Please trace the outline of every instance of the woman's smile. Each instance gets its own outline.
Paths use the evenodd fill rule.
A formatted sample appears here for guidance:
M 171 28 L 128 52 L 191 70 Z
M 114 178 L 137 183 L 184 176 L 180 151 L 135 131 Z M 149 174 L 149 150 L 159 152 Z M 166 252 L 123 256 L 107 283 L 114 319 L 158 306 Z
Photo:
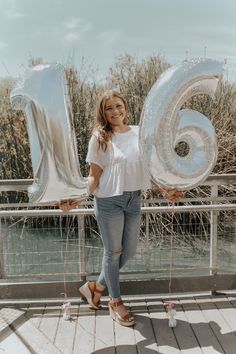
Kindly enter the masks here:
M 104 111 L 106 120 L 115 130 L 118 128 L 122 130 L 124 126 L 124 121 L 126 113 L 125 105 L 121 99 L 117 97 L 111 97 L 113 98 L 109 98 L 106 102 Z

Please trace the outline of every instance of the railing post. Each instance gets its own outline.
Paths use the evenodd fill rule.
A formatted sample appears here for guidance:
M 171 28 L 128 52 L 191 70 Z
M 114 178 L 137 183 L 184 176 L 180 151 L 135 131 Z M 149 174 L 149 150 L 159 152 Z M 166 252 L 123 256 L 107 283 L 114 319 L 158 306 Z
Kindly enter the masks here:
M 149 244 L 150 236 L 149 219 L 149 213 L 146 213 L 145 218 L 145 241 L 146 257 L 145 263 L 146 261 L 146 271 L 148 272 L 150 269 L 150 261 Z M 144 203 L 144 206 L 149 206 L 149 203 Z
M 1 218 L 0 219 L 0 279 L 3 279 L 5 277 L 4 264 L 4 236 L 2 231 L 2 227 Z
M 217 274 L 217 235 L 218 215 L 218 211 L 211 210 L 210 215 L 210 275 L 214 275 L 213 276 Z M 212 187 L 211 185 L 211 197 L 213 197 L 213 198 L 218 196 L 218 187 L 217 185 L 213 185 Z M 212 293 L 216 293 L 216 289 L 212 289 Z
M 79 270 L 81 274 L 80 276 L 80 280 L 86 280 L 86 274 L 85 276 L 86 269 L 85 264 L 86 266 L 85 259 L 85 216 L 81 214 L 82 215 L 78 215 L 78 238 L 79 256 Z

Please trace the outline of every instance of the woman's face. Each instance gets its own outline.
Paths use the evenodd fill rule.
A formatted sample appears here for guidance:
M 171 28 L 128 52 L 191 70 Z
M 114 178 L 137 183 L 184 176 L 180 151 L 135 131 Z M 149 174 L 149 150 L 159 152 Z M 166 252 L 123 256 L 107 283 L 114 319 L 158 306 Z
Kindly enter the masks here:
M 117 97 L 112 97 L 108 99 L 107 98 L 104 109 L 104 114 L 107 121 L 110 125 L 113 128 L 118 127 L 122 127 L 124 124 L 124 120 L 126 115 L 126 111 L 125 106 L 123 100 Z

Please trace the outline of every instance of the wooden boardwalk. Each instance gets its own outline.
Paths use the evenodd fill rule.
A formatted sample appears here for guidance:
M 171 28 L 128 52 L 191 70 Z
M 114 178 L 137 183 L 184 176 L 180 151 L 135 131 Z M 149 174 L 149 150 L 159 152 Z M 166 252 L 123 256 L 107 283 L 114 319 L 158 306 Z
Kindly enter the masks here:
M 236 294 L 229 294 L 213 297 L 209 296 L 173 297 L 172 301 L 175 305 L 177 324 L 177 328 L 169 328 L 164 299 L 159 297 L 147 297 L 131 298 L 125 297 L 125 301 L 135 316 L 136 324 L 133 328 L 126 328 L 115 324 L 109 316 L 106 301 L 103 302 L 104 309 L 96 311 L 89 309 L 88 305 L 82 302 L 72 302 L 71 311 L 71 320 L 67 321 L 62 318 L 61 303 L 52 302 L 42 303 L 23 303 L 14 304 L 0 303 L 0 353 L 15 354 L 41 353 L 46 354 L 62 353 L 67 354 L 152 354 L 157 353 L 174 354 L 178 353 L 201 354 L 212 354 L 217 353 L 236 354 Z

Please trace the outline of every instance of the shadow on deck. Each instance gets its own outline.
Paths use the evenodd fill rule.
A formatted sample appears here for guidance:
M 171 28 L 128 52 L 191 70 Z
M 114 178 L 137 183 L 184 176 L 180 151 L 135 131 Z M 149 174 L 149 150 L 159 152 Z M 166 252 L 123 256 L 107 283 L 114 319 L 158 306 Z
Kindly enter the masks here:
M 87 304 L 80 301 L 72 301 L 71 310 L 71 320 L 67 321 L 63 320 L 60 301 L 51 300 L 43 302 L 31 301 L 14 304 L 0 302 L 0 353 L 15 354 L 39 353 L 46 354 L 62 353 L 67 354 L 122 354 L 187 353 L 191 354 L 200 353 L 212 354 L 217 353 L 236 354 L 236 293 L 228 293 L 213 297 L 209 295 L 184 296 L 172 297 L 171 301 L 175 304 L 176 311 L 177 327 L 169 328 L 166 310 L 166 302 L 164 297 L 124 297 L 125 302 L 135 316 L 136 324 L 131 328 L 126 328 L 119 325 L 110 318 L 107 306 L 107 301 L 103 301 L 103 309 L 96 311 L 90 309 Z

